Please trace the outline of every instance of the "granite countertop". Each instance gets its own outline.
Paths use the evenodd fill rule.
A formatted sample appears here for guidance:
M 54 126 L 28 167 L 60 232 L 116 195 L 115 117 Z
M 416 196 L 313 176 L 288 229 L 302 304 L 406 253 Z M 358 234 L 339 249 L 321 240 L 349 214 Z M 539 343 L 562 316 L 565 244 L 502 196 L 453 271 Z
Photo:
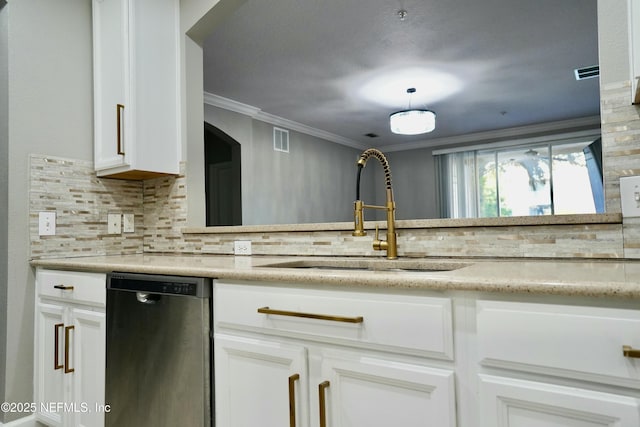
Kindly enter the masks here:
M 138 254 L 137 255 L 103 256 L 32 260 L 31 266 L 67 270 L 101 272 L 113 271 L 208 277 L 225 279 L 324 285 L 397 289 L 459 290 L 470 291 L 600 297 L 640 298 L 640 261 L 562 260 L 487 260 L 465 259 L 402 259 L 395 266 L 416 267 L 409 264 L 427 263 L 433 268 L 457 268 L 449 271 L 429 271 L 355 270 L 349 268 L 371 264 L 382 265 L 388 260 L 381 258 L 261 256 Z M 297 264 L 305 263 L 323 267 L 319 268 L 292 268 Z

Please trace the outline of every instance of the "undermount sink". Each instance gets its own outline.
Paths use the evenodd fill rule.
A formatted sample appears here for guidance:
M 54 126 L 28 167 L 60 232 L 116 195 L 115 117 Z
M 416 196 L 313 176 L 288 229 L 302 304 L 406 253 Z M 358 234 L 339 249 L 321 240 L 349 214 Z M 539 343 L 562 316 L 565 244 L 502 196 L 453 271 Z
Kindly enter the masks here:
M 269 264 L 263 267 L 333 270 L 370 271 L 423 272 L 453 271 L 471 265 L 470 263 L 442 260 L 406 259 L 395 260 L 381 259 L 324 259 L 322 260 L 301 260 L 288 262 Z

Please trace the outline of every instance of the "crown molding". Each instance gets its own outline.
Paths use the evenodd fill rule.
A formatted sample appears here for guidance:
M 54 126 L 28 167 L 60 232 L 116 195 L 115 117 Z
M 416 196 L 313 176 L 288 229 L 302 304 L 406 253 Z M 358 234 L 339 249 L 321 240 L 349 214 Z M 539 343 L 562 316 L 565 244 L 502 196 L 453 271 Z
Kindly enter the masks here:
M 385 152 L 403 151 L 424 148 L 443 147 L 458 144 L 480 143 L 492 141 L 500 141 L 516 137 L 520 138 L 535 135 L 542 135 L 560 131 L 567 132 L 574 130 L 600 128 L 601 122 L 600 116 L 590 116 L 581 118 L 530 125 L 454 136 L 420 140 L 411 142 L 389 144 L 375 147 Z M 287 119 L 264 112 L 259 108 L 210 93 L 204 91 L 204 103 L 213 106 L 245 115 L 257 120 L 268 123 L 356 149 L 367 149 L 371 144 L 365 144 L 328 132 Z
M 481 143 L 492 141 L 499 141 L 517 137 L 520 139 L 524 137 L 535 135 L 542 135 L 560 131 L 569 132 L 573 130 L 589 129 L 599 129 L 601 125 L 601 120 L 600 116 L 590 116 L 581 118 L 516 127 L 453 136 L 416 141 L 403 144 L 391 144 L 378 147 L 381 150 L 386 152 L 410 150 L 424 148 L 442 147 L 457 144 Z
M 315 128 L 284 118 L 264 112 L 259 108 L 210 93 L 204 91 L 204 103 L 213 106 L 245 115 L 257 120 L 312 136 L 342 145 L 358 149 L 365 149 L 365 145 L 353 140 L 328 132 Z

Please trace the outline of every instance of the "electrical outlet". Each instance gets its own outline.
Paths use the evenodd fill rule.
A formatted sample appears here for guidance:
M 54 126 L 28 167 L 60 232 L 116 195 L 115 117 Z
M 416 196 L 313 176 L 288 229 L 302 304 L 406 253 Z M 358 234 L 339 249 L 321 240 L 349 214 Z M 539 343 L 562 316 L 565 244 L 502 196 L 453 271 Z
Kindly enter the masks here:
M 108 229 L 107 233 L 110 234 L 120 234 L 122 233 L 121 228 L 121 219 L 122 215 L 119 213 L 109 213 L 108 216 L 107 220 L 108 224 Z
M 640 176 L 620 177 L 620 189 L 621 205 L 623 217 L 640 217 Z
M 124 214 L 123 215 L 123 232 L 126 233 L 131 233 L 135 232 L 135 223 L 134 225 L 135 219 L 134 214 L 130 213 L 126 213 Z
M 234 255 L 250 255 L 252 254 L 251 247 L 251 241 L 234 241 Z
M 39 212 L 39 236 L 52 235 L 56 235 L 56 213 L 51 211 L 46 211 L 44 212 Z

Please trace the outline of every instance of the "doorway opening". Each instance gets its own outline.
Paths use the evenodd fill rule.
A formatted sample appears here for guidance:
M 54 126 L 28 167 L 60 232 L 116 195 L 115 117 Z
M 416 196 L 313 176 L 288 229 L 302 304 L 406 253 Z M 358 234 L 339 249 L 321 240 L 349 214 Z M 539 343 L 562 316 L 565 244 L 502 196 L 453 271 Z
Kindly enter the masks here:
M 216 127 L 205 122 L 204 127 L 205 159 L 206 226 L 217 226 L 242 225 L 241 180 L 241 147 L 240 143 Z

